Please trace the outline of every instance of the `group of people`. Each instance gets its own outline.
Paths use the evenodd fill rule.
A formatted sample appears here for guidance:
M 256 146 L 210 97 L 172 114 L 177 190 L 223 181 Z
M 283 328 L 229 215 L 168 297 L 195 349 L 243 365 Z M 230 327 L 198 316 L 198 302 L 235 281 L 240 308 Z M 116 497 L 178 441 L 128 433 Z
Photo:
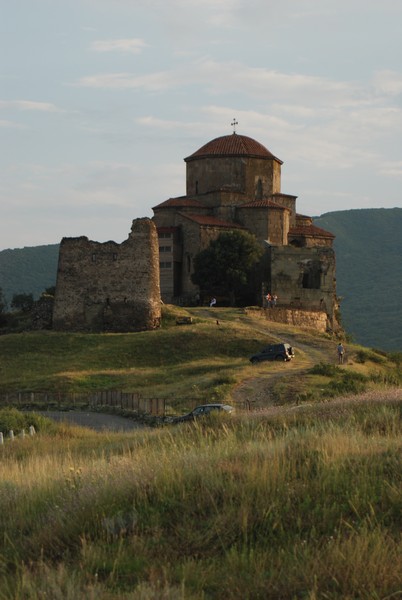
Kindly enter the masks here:
M 267 293 L 265 297 L 266 305 L 269 308 L 273 308 L 276 306 L 278 298 L 276 294 Z

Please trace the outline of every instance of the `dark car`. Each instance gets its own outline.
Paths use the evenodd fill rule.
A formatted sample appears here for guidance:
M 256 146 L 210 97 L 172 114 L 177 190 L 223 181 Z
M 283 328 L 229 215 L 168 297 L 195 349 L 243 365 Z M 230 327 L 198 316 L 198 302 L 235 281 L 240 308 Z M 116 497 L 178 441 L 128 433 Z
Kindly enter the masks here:
M 189 421 L 192 421 L 200 417 L 204 417 L 209 415 L 213 412 L 230 413 L 234 411 L 233 407 L 229 405 L 217 403 L 213 403 L 209 404 L 201 405 L 194 409 L 189 413 L 179 417 L 174 418 L 172 422 L 177 423 Z
M 287 343 L 276 344 L 270 345 L 265 348 L 260 352 L 250 357 L 250 361 L 254 364 L 258 362 L 265 361 L 275 360 L 276 361 L 290 361 L 294 356 L 294 351 L 291 345 Z

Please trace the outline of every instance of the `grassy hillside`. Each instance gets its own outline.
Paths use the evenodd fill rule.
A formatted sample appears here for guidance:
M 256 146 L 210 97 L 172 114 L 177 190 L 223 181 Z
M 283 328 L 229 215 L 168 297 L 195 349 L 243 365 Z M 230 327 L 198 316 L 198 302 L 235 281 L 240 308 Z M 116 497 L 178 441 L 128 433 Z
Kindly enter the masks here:
M 38 434 L 0 444 L 0 598 L 18 600 L 47 598 L 125 600 L 270 600 L 298 598 L 338 600 L 396 598 L 402 589 L 401 450 L 402 399 L 400 355 L 390 355 L 347 344 L 347 363 L 336 366 L 333 339 L 257 319 L 233 309 L 192 309 L 194 326 L 175 326 L 177 308 L 165 307 L 164 327 L 158 331 L 121 335 L 93 335 L 42 333 L 0 336 L 0 389 L 123 389 L 178 398 L 195 394 L 200 401 L 215 398 L 231 401 L 243 396 L 259 398 L 251 413 L 236 403 L 236 413 L 191 424 L 166 424 L 129 433 L 100 433 L 51 422 L 36 414 L 20 413 L 14 409 L 0 409 L 0 431 L 19 431 L 33 423 Z M 291 339 L 297 351 L 293 363 L 261 363 L 257 368 L 250 365 L 247 357 L 270 339 Z
M 0 251 L 0 286 L 8 304 L 11 300 L 13 295 L 23 293 L 30 294 L 31 292 L 36 300 L 46 288 L 56 285 L 56 280 L 59 244 L 32 247 L 28 247 L 20 249 L 11 249 Z
M 392 209 L 372 209 L 341 211 L 325 214 L 314 220 L 315 224 L 336 234 L 335 246 L 337 261 L 337 292 L 343 299 L 341 306 L 342 321 L 347 331 L 360 343 L 366 346 L 381 348 L 387 350 L 402 350 L 402 208 Z
M 89 334 L 45 332 L 35 332 L 0 336 L 0 394 L 19 391 L 48 392 L 55 398 L 59 392 L 77 392 L 82 393 L 103 390 L 118 390 L 136 393 L 143 397 L 157 397 L 167 399 L 177 407 L 177 398 L 191 399 L 198 402 L 230 398 L 242 383 L 243 400 L 251 399 L 260 406 L 265 406 L 258 398 L 269 393 L 255 383 L 256 378 L 264 380 L 271 396 L 278 402 L 288 398 L 294 402 L 349 391 L 363 391 L 379 385 L 400 383 L 400 354 L 390 355 L 368 351 L 356 345 L 347 344 L 347 362 L 344 369 L 336 368 L 336 342 L 328 336 L 299 330 L 288 326 L 250 317 L 241 309 L 182 309 L 165 305 L 162 330 L 125 334 Z M 269 343 L 284 340 L 290 342 L 295 349 L 297 359 L 289 363 L 262 363 L 253 367 L 248 360 L 251 355 Z M 191 315 L 195 323 L 190 326 L 177 326 L 174 319 L 177 314 Z M 332 366 L 318 368 L 321 363 Z M 244 381 L 252 381 L 244 387 Z

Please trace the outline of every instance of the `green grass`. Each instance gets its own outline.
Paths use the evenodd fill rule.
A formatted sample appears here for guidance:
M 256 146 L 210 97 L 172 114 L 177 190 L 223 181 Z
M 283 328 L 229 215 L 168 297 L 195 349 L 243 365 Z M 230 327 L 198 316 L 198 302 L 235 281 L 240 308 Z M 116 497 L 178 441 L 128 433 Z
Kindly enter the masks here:
M 221 381 L 236 381 L 249 366 L 248 357 L 257 347 L 266 342 L 266 337 L 257 332 L 250 336 L 250 329 L 240 322 L 233 321 L 218 328 L 214 320 L 198 319 L 193 326 L 176 326 L 169 309 L 164 311 L 167 316 L 162 329 L 156 331 L 126 334 L 75 334 L 48 332 L 34 332 L 0 337 L 1 376 L 0 381 L 0 393 L 20 390 L 56 392 L 60 391 L 87 392 L 98 390 L 118 389 L 149 395 L 168 397 L 172 395 L 191 395 L 193 390 L 200 390 L 200 397 L 219 385 Z
M 166 399 L 181 409 L 191 408 L 192 402 L 225 400 L 237 384 L 264 373 L 279 372 L 283 365 L 264 363 L 252 369 L 248 360 L 249 356 L 270 342 L 279 339 L 288 332 L 293 336 L 296 349 L 296 359 L 286 366 L 289 376 L 271 386 L 277 402 L 316 400 L 348 391 L 354 394 L 373 385 L 399 385 L 401 381 L 399 354 L 389 355 L 360 347 L 348 347 L 349 363 L 346 374 L 330 364 L 332 370 L 327 379 L 317 371 L 311 371 L 309 375 L 293 375 L 293 371 L 313 366 L 316 355 L 321 362 L 336 346 L 329 336 L 322 336 L 251 318 L 238 309 L 218 309 L 213 312 L 200 308 L 189 311 L 182 308 L 166 306 L 164 310 L 163 327 L 155 331 L 126 334 L 88 334 L 45 332 L 33 332 L 0 336 L 0 394 L 22 391 L 35 392 L 47 392 L 55 398 L 61 393 L 70 392 L 81 394 L 107 390 L 134 392 L 144 397 L 157 397 Z M 193 315 L 194 325 L 176 326 L 176 316 Z
M 50 598 L 221 599 L 262 599 L 293 598 L 368 599 L 391 597 L 401 589 L 402 556 L 401 531 L 401 401 L 391 393 L 380 402 L 360 399 L 273 416 L 258 413 L 230 418 L 215 418 L 200 424 L 124 434 L 99 434 L 64 426 L 35 437 L 6 444 L 1 449 L 0 514 L 0 562 L 2 577 L 0 598 Z

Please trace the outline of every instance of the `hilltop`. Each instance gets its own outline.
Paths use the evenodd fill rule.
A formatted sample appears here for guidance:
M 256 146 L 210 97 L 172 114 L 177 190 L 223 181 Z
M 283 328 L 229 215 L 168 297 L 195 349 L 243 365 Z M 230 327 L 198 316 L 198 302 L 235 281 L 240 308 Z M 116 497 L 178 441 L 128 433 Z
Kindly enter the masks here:
M 344 328 L 354 341 L 370 347 L 397 351 L 402 349 L 402 304 L 400 300 L 402 294 L 402 208 L 392 209 L 366 209 L 342 211 L 327 213 L 314 219 L 315 224 L 334 233 L 336 237 L 334 244 L 337 263 L 337 293 L 342 298 L 341 307 L 341 317 Z M 47 288 L 56 284 L 56 278 L 59 244 L 0 251 L 0 287 L 9 303 L 14 293 L 32 293 L 36 299 Z

